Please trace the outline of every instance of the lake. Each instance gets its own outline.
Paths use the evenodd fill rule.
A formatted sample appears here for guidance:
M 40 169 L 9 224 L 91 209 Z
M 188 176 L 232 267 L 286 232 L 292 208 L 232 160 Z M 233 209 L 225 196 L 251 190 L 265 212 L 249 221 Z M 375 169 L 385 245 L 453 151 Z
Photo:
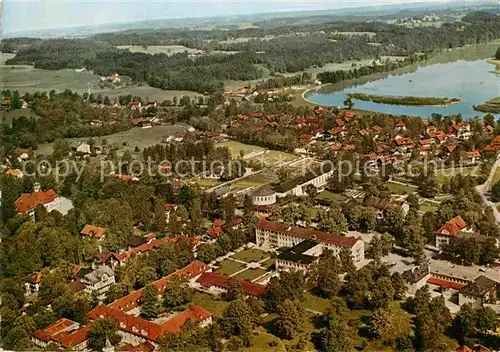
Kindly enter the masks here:
M 434 64 L 422 67 L 405 68 L 398 70 L 392 74 L 379 74 L 376 80 L 368 78 L 349 81 L 323 87 L 315 91 L 311 91 L 306 94 L 306 98 L 310 103 L 332 106 L 342 106 L 347 93 L 361 93 L 379 95 L 461 98 L 461 103 L 445 106 L 411 106 L 380 104 L 358 100 L 353 100 L 357 109 L 368 110 L 397 115 L 406 115 L 428 117 L 433 113 L 438 113 L 444 115 L 461 114 L 466 120 L 476 116 L 481 116 L 485 114 L 474 110 L 471 106 L 481 104 L 491 98 L 500 96 L 500 76 L 490 72 L 494 69 L 493 65 L 488 63 L 485 59 L 470 61 L 458 61 Z

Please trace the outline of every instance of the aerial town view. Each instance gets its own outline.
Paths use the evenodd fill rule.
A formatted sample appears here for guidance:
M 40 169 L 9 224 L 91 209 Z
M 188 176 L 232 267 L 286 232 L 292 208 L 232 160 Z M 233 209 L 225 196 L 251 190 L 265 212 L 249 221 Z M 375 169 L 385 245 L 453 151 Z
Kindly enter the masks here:
M 354 0 L 267 2 L 257 0 L 211 1 L 11 1 L 2 3 L 0 63 L 0 351 L 208 352 L 259 351 L 397 351 L 500 352 L 500 6 L 496 0 Z

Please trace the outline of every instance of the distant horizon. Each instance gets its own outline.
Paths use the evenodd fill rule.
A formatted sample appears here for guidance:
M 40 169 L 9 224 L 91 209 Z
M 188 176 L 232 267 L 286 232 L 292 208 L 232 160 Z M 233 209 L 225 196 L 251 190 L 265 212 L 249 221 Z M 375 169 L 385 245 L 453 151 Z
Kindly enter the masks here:
M 154 21 L 163 20 L 196 19 L 235 16 L 248 16 L 260 14 L 278 14 L 283 12 L 316 11 L 394 5 L 402 4 L 433 3 L 438 4 L 442 3 L 457 2 L 452 0 L 340 0 L 329 2 L 311 0 L 262 2 L 262 0 L 236 0 L 232 2 L 212 2 L 205 0 L 178 2 L 180 1 L 142 0 L 132 2 L 112 1 L 103 3 L 92 0 L 84 2 L 76 1 L 51 1 L 43 0 L 35 2 L 7 0 L 2 3 L 2 30 L 4 36 L 11 36 L 15 34 L 30 33 L 39 31 L 43 32 L 85 27 L 92 27 L 97 29 L 102 26 L 110 26 L 116 24 L 125 24 L 150 20 Z M 463 4 L 473 4 L 481 1 L 471 0 L 463 0 Z

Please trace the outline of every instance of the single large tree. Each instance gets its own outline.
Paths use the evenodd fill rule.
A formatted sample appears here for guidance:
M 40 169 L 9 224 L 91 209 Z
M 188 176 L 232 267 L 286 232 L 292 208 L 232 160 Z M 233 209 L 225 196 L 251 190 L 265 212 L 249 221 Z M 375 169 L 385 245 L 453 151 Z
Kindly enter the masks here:
M 255 317 L 251 308 L 247 305 L 245 301 L 238 299 L 230 303 L 224 312 L 220 320 L 220 325 L 223 335 L 227 338 L 234 336 L 241 338 L 243 340 L 244 346 L 249 347 L 251 344 L 252 331 L 255 325 L 256 321 Z
M 306 316 L 304 308 L 300 303 L 301 302 L 286 300 L 278 305 L 277 312 L 279 316 L 276 323 L 276 327 L 280 334 L 287 339 L 291 339 L 303 332 Z
M 157 317 L 159 309 L 158 291 L 155 286 L 149 284 L 144 287 L 142 291 L 141 300 L 141 315 L 146 318 L 151 319 Z
M 172 308 L 180 306 L 189 302 L 191 297 L 192 293 L 191 289 L 187 280 L 176 275 L 173 275 L 168 282 L 165 288 L 163 295 L 163 304 L 165 307 Z
M 117 333 L 118 327 L 115 321 L 111 318 L 102 318 L 104 319 L 95 320 L 91 322 L 88 338 L 89 342 L 89 346 L 92 350 L 96 351 L 100 351 L 104 347 L 106 343 L 107 338 L 113 346 L 119 343 L 122 337 Z

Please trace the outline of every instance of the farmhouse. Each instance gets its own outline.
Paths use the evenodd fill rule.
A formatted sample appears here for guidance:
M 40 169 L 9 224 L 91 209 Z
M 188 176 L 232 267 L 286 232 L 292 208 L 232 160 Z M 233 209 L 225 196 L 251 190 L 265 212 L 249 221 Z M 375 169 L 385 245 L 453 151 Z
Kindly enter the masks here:
M 257 245 L 266 248 L 293 247 L 305 240 L 312 240 L 318 242 L 325 248 L 332 250 L 339 257 L 340 251 L 344 248 L 348 249 L 351 253 L 354 262 L 358 263 L 364 260 L 364 245 L 362 241 L 355 238 L 332 234 L 312 229 L 292 226 L 282 223 L 272 222 L 262 218 L 256 224 L 256 241 Z
M 81 235 L 91 237 L 99 240 L 103 240 L 105 236 L 106 228 L 102 227 L 95 226 L 87 224 L 84 227 L 80 232 Z

